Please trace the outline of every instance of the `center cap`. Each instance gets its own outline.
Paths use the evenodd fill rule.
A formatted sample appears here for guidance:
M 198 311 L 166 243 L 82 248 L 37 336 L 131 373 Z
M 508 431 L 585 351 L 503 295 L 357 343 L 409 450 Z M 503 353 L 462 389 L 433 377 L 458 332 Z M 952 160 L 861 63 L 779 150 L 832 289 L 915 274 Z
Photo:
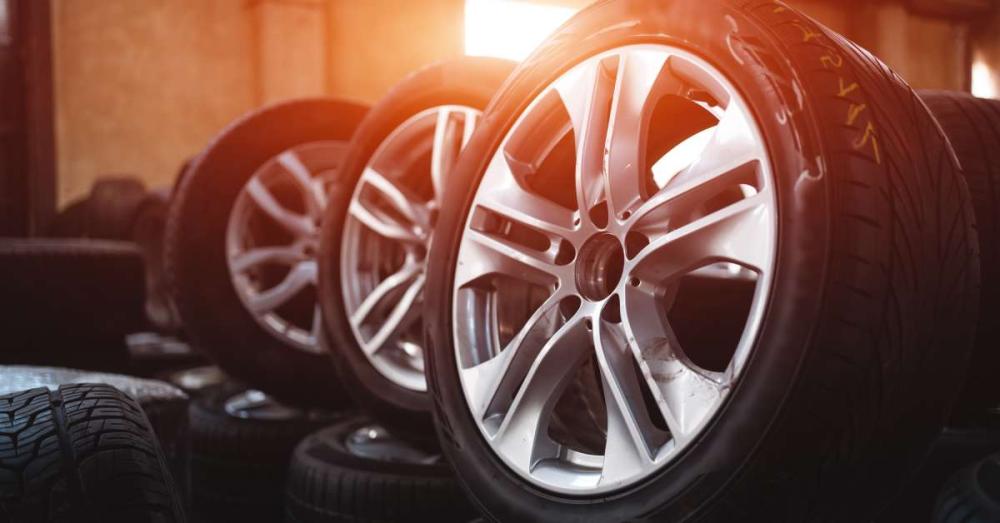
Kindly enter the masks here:
M 609 234 L 600 234 L 588 239 L 580 249 L 575 266 L 577 288 L 583 297 L 591 301 L 599 301 L 604 299 L 612 293 L 622 278 L 624 265 L 624 251 L 620 241 L 615 237 Z

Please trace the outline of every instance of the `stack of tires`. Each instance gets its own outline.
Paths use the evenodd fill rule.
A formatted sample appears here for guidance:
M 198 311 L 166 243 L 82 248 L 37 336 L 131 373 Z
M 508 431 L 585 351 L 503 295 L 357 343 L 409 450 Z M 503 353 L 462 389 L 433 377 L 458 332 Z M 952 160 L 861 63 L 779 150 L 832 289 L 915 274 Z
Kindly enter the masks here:
M 946 93 L 914 93 L 899 76 L 863 49 L 779 1 L 609 0 L 581 10 L 521 65 L 474 57 L 437 64 L 410 75 L 371 109 L 331 99 L 297 100 L 252 113 L 226 128 L 192 164 L 169 206 L 164 253 L 169 294 L 193 343 L 236 380 L 204 388 L 191 408 L 194 513 L 207 520 L 279 518 L 294 522 L 468 520 L 480 515 L 497 521 L 859 521 L 880 518 L 949 420 L 974 418 L 997 404 L 995 330 L 988 315 L 999 296 L 993 268 L 997 132 L 995 105 Z

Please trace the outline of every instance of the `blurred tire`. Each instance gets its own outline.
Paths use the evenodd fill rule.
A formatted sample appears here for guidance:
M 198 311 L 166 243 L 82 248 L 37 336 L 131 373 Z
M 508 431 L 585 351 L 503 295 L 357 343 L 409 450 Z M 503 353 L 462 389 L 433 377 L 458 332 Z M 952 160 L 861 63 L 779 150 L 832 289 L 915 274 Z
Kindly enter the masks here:
M 440 455 L 432 454 L 394 438 L 368 418 L 356 417 L 323 429 L 308 436 L 298 445 L 290 462 L 286 490 L 285 522 L 292 523 L 404 522 L 438 521 L 449 522 L 467 521 L 475 517 L 475 511 L 460 489 L 452 471 L 441 459 Z

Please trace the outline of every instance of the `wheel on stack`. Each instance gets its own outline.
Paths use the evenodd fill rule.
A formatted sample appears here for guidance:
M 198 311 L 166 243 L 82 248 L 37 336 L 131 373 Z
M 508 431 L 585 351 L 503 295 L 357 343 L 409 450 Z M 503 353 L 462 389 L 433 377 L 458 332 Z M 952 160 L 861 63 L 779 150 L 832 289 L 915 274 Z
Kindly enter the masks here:
M 282 495 L 289 458 L 297 443 L 308 434 L 339 419 L 342 415 L 310 410 L 303 410 L 283 405 L 260 391 L 229 382 L 204 391 L 192 402 L 189 414 L 191 441 L 191 482 L 194 514 L 202 520 L 210 522 L 241 521 L 280 521 L 282 513 Z
M 425 306 L 427 373 L 443 453 L 489 518 L 504 521 L 630 520 L 781 521 L 870 519 L 913 469 L 950 413 L 967 368 L 975 330 L 979 263 L 972 205 L 950 145 L 917 95 L 872 55 L 779 1 L 611 0 L 591 5 L 559 29 L 505 82 L 454 168 L 428 260 Z M 739 326 L 726 341 L 692 335 L 700 310 L 719 311 L 718 324 Z M 691 280 L 714 281 L 731 292 L 687 292 Z M 586 410 L 590 417 L 563 415 Z
M 320 302 L 339 377 L 358 404 L 396 436 L 426 443 L 435 440 L 424 373 L 421 314 L 426 255 L 445 190 L 451 183 L 449 173 L 495 91 L 514 68 L 513 62 L 489 58 L 465 58 L 432 65 L 414 73 L 395 86 L 366 116 L 353 137 L 330 196 L 323 222 L 319 264 Z
M 305 99 L 278 104 L 247 115 L 226 128 L 188 167 L 175 193 L 168 216 L 165 249 L 165 268 L 169 287 L 186 331 L 196 346 L 233 377 L 293 404 L 343 406 L 347 401 L 320 341 L 321 321 L 315 294 L 316 266 L 320 219 L 330 184 L 335 182 L 343 151 L 366 109 L 356 104 L 330 99 Z

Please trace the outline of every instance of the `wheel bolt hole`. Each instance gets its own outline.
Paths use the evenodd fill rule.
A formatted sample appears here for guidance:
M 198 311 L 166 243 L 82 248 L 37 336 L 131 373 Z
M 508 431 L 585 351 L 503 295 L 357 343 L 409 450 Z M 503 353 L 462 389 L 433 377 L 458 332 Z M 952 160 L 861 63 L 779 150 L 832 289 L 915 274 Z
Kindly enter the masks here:
M 629 282 L 632 287 L 638 287 L 641 285 L 641 281 L 637 278 L 635 277 L 631 277 L 633 278 L 630 278 Z

